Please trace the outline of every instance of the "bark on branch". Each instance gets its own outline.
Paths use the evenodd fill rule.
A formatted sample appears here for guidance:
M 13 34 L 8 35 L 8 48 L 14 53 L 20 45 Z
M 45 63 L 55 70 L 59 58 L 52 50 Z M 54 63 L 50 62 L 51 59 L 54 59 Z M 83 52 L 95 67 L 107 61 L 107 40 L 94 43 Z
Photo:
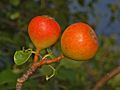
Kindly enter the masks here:
M 21 77 L 17 79 L 16 90 L 22 90 L 23 83 L 34 73 L 37 69 L 43 65 L 48 64 L 55 63 L 53 62 L 58 62 L 63 58 L 65 57 L 62 55 L 58 57 L 53 59 L 46 59 L 46 58 L 41 60 L 37 62 L 37 60 L 33 63 L 31 67 L 25 72 L 27 73 L 24 73 Z
M 113 69 L 113 70 L 108 73 L 98 81 L 92 90 L 100 90 L 101 87 L 105 85 L 108 81 L 118 74 L 120 73 L 120 66 L 117 67 Z

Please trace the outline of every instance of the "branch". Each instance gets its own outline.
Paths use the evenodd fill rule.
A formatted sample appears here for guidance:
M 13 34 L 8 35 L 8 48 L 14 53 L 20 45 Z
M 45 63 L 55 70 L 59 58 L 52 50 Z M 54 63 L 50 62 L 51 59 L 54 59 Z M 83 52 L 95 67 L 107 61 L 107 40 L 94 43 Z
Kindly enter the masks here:
M 24 82 L 34 73 L 37 69 L 43 65 L 48 64 L 55 63 L 53 62 L 58 62 L 63 58 L 65 57 L 62 55 L 59 56 L 59 57 L 52 59 L 46 59 L 46 58 L 41 60 L 37 62 L 34 62 L 30 68 L 25 72 L 27 73 L 24 73 L 21 77 L 17 79 L 16 90 L 21 90 Z
M 100 88 L 104 85 L 111 79 L 115 76 L 120 73 L 120 66 L 119 66 L 115 68 L 110 72 L 108 73 L 101 79 L 100 79 L 92 90 L 100 90 Z

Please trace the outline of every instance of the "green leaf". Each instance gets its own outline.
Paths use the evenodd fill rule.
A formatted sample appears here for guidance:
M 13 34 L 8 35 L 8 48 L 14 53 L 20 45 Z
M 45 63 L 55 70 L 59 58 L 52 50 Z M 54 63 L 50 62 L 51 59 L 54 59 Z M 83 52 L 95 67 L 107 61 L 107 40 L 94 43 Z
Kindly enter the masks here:
M 18 6 L 20 4 L 20 0 L 9 0 L 10 4 L 14 6 Z
M 14 20 L 20 17 L 20 13 L 19 12 L 15 12 L 10 15 L 10 19 Z
M 120 74 L 119 74 L 117 75 L 112 79 L 108 82 L 111 86 L 115 87 L 119 86 L 120 89 L 120 82 L 119 84 L 120 80 Z
M 6 83 L 16 83 L 17 76 L 18 75 L 13 72 L 11 71 L 13 70 L 7 69 L 6 69 L 1 72 L 0 73 L 0 85 L 2 85 Z
M 52 59 L 56 57 L 54 54 L 51 54 L 46 58 L 51 59 Z
M 56 74 L 58 75 L 56 75 L 58 79 L 63 80 L 67 80 L 71 83 L 73 84 L 71 85 L 76 84 L 75 81 L 76 83 L 75 78 L 76 80 L 78 73 L 77 74 L 77 70 L 73 69 L 70 69 L 62 67 L 61 69 L 60 67 L 59 71 L 58 69 Z
M 61 59 L 60 66 L 64 66 L 65 68 L 74 69 L 80 68 L 80 67 L 83 62 L 84 61 L 77 61 L 66 58 L 65 57 L 62 61 Z
M 14 55 L 14 60 L 15 64 L 20 65 L 24 64 L 30 57 L 32 53 L 32 50 L 27 50 L 23 51 L 25 50 L 19 50 L 21 51 L 16 51 Z
M 47 76 L 45 75 L 49 75 L 53 72 L 51 68 L 47 65 L 43 65 L 41 69 L 40 70 L 41 74 Z

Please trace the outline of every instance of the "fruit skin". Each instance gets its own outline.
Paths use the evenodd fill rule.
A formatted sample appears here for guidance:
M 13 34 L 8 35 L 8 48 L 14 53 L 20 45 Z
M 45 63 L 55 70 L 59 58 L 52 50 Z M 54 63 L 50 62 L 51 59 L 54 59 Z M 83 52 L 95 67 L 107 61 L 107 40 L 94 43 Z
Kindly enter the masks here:
M 64 55 L 72 59 L 77 60 L 88 60 L 90 59 L 95 55 L 98 48 L 98 42 L 97 37 L 95 33 L 91 27 L 87 24 L 80 22 L 76 23 L 71 25 L 67 28 L 66 29 L 63 33 L 61 39 L 61 48 L 63 52 Z
M 44 49 L 54 44 L 58 39 L 60 35 L 61 29 L 59 25 L 53 18 L 46 16 L 37 16 L 33 18 L 30 22 L 28 26 L 28 32 L 31 39 L 36 48 L 40 49 Z

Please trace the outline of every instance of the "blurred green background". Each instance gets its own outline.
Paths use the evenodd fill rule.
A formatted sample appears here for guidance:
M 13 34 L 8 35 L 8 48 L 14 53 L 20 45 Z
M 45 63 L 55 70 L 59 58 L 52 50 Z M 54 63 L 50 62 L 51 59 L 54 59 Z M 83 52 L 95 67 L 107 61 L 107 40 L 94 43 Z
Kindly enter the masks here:
M 119 65 L 120 65 L 120 9 L 120 0 L 0 0 L 0 90 L 15 90 L 16 79 L 22 75 L 29 67 L 30 62 L 32 62 L 32 56 L 28 63 L 20 66 L 17 66 L 14 64 L 13 57 L 16 50 L 20 50 L 22 47 L 35 49 L 29 37 L 27 32 L 27 28 L 28 24 L 32 17 L 39 15 L 47 15 L 53 17 L 57 21 L 58 21 L 62 28 L 62 33 L 66 27 L 71 24 L 79 21 L 87 23 L 95 30 L 98 36 L 99 40 L 99 49 L 95 57 L 93 58 L 89 61 L 84 62 L 82 61 L 80 62 L 69 60 L 66 58 L 56 65 L 56 75 L 48 81 L 45 80 L 45 74 L 43 73 L 48 73 L 50 71 L 48 67 L 46 72 L 41 69 L 38 70 L 24 85 L 23 90 L 90 90 L 102 76 L 108 72 L 113 68 Z M 120 75 L 118 75 L 115 77 L 106 84 L 101 90 L 120 90 Z M 51 48 L 56 55 L 60 54 L 60 40 Z

